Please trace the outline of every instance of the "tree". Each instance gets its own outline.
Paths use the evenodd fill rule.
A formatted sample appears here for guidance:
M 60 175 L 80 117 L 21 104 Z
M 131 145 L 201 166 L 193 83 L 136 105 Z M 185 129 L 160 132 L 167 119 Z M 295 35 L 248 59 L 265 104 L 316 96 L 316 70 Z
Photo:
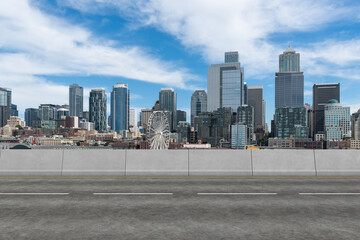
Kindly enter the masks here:
M 24 128 L 18 124 L 18 125 L 15 126 L 20 130 L 23 130 Z

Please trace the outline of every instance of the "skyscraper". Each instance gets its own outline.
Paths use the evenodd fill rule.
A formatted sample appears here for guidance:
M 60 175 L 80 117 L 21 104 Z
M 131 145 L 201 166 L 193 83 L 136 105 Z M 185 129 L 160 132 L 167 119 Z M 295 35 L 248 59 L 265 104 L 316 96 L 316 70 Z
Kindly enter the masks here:
M 129 91 L 128 86 L 127 84 L 119 84 L 121 83 L 113 85 L 113 90 L 111 94 L 111 129 L 119 133 L 123 136 L 125 136 L 125 131 L 128 130 L 129 126 L 129 99 L 130 95 Z
M 101 88 L 95 88 L 90 91 L 89 105 L 89 121 L 94 123 L 95 130 L 105 132 L 107 127 L 106 120 L 106 98 L 105 89 Z
M 0 127 L 2 127 L 6 125 L 8 120 L 10 119 L 11 105 L 11 90 L 9 89 L 4 88 L 0 88 Z
M 148 108 L 146 109 L 141 109 L 140 118 L 140 122 L 142 127 L 146 129 L 147 127 L 148 121 L 153 111 L 153 110 Z
M 205 91 L 203 90 L 197 90 L 192 94 L 191 101 L 191 126 L 194 126 L 194 117 L 198 116 L 200 112 L 206 112 L 207 110 L 207 95 Z
M 130 109 L 129 112 L 129 127 L 131 127 L 136 128 L 138 123 L 137 118 L 137 113 L 136 109 Z
M 33 108 L 27 108 L 29 109 L 25 109 L 25 121 L 27 126 L 31 126 L 31 127 L 35 128 L 39 127 L 40 123 L 39 122 L 40 118 L 39 117 L 39 109 Z
M 254 109 L 254 127 L 258 128 L 260 127 L 264 127 L 265 122 L 263 122 L 263 86 L 247 86 L 247 96 L 248 106 L 252 106 Z
M 253 139 L 254 129 L 254 108 L 253 106 L 243 105 L 244 106 L 240 106 L 237 111 L 237 123 L 241 123 L 245 125 L 246 126 L 247 134 L 246 133 L 247 139 L 247 144 L 251 144 L 252 140 L 255 140 Z
M 276 124 L 275 133 L 275 137 L 280 138 L 288 138 L 292 136 L 295 137 L 306 138 L 308 137 L 307 116 L 307 109 L 304 107 L 297 108 L 277 108 L 275 111 L 275 126 Z
M 169 123 L 171 130 L 174 130 L 176 127 L 176 120 L 177 100 L 177 96 L 173 88 L 161 88 L 161 90 L 159 93 L 159 110 L 164 111 L 169 111 L 171 116 L 171 119 L 169 119 Z
M 77 84 L 71 84 L 69 88 L 69 110 L 70 116 L 77 116 L 80 118 L 84 117 L 83 116 L 83 88 Z
M 180 121 L 186 122 L 186 111 L 178 110 L 176 112 L 176 127 Z
M 350 127 L 350 107 L 343 107 L 336 99 L 332 99 L 324 106 L 325 122 L 325 130 L 326 140 L 329 141 L 337 141 L 341 140 L 346 136 L 350 137 L 349 136 L 351 128 Z
M 329 84 L 314 84 L 313 87 L 313 134 L 323 134 L 325 133 L 324 116 L 324 112 L 325 106 L 329 101 L 333 99 L 338 101 L 339 103 L 340 101 L 340 83 L 331 83 Z
M 56 120 L 56 115 L 57 109 L 55 105 L 53 104 L 40 104 L 39 109 L 39 117 L 41 121 L 47 121 Z
M 213 112 L 219 108 L 226 107 L 231 107 L 232 111 L 236 112 L 238 107 L 244 103 L 244 70 L 241 66 L 238 60 L 238 52 L 226 52 L 225 55 L 225 63 L 221 64 L 213 64 L 208 68 L 207 87 L 208 100 L 207 104 L 207 108 L 209 112 Z
M 304 77 L 303 72 L 300 72 L 300 54 L 295 52 L 290 46 L 283 53 L 279 55 L 279 71 L 275 75 L 275 108 L 281 108 L 285 107 L 292 108 L 303 107 L 304 103 Z
M 11 111 L 10 115 L 13 116 L 18 116 L 18 114 L 17 105 L 13 104 L 11 104 L 11 108 L 10 113 Z
M 352 114 L 351 119 L 352 136 L 353 139 L 356 140 L 360 140 L 360 108 L 357 112 Z

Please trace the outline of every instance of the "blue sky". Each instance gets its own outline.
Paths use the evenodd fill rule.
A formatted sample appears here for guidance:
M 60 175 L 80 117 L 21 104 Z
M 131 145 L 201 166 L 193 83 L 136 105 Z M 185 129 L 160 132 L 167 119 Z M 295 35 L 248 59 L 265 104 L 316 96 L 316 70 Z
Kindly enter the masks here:
M 245 68 L 245 81 L 250 85 L 264 85 L 264 97 L 267 104 L 267 123 L 271 120 L 274 109 L 274 74 L 278 69 L 278 56 L 290 44 L 301 56 L 301 68 L 305 76 L 305 102 L 312 103 L 312 84 L 317 83 L 341 82 L 341 103 L 356 111 L 360 106 L 360 1 L 304 0 L 300 1 L 288 0 L 227 0 L 223 1 L 201 0 L 140 0 L 136 1 L 126 0 L 17 0 L 13 1 L 0 1 L 0 86 L 13 89 L 13 100 L 22 115 L 25 108 L 36 107 L 41 103 L 68 104 L 68 85 L 76 82 L 85 88 L 84 110 L 88 110 L 88 97 L 90 89 L 96 87 L 104 87 L 109 96 L 112 86 L 118 82 L 129 84 L 131 95 L 130 107 L 139 109 L 152 107 L 161 87 L 173 87 L 178 94 L 178 109 L 190 111 L 190 97 L 194 90 L 207 88 L 207 68 L 210 64 L 223 62 L 224 51 L 239 51 L 241 65 Z

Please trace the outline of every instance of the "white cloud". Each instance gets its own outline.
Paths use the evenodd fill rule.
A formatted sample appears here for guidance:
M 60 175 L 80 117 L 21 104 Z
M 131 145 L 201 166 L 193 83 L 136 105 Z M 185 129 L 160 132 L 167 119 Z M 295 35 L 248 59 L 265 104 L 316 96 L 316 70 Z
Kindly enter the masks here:
M 240 55 L 240 61 L 245 65 L 246 77 L 255 77 L 262 78 L 267 74 L 277 71 L 277 55 L 287 47 L 274 42 L 270 39 L 277 34 L 310 31 L 314 31 L 339 20 L 345 20 L 354 21 L 360 9 L 358 4 L 351 2 L 349 7 L 346 3 L 328 0 L 321 0 L 317 1 L 309 0 L 296 1 L 290 0 L 231 0 L 223 1 L 201 0 L 149 0 L 128 1 L 124 0 L 66 0 L 58 2 L 82 11 L 100 14 L 111 7 L 117 7 L 121 15 L 130 18 L 132 23 L 137 20 L 139 24 L 153 26 L 176 37 L 185 46 L 200 53 L 209 64 L 223 61 L 223 52 L 231 50 L 238 50 Z M 306 44 L 301 48 L 295 49 L 301 52 L 303 61 L 302 68 L 307 74 L 344 77 L 356 79 L 360 74 L 360 69 L 351 70 L 346 67 L 354 61 L 359 62 L 359 40 L 344 42 L 332 40 L 316 44 Z M 337 66 L 337 70 L 329 66 L 329 62 Z
M 93 35 L 90 31 L 82 27 L 72 25 L 63 19 L 48 15 L 31 5 L 30 0 L 19 0 L 15 1 L 0 1 L 0 75 L 5 79 L 22 79 L 17 86 L 13 81 L 1 81 L 1 86 L 14 88 L 13 101 L 18 104 L 21 111 L 28 107 L 33 106 L 29 99 L 38 97 L 34 103 L 41 99 L 47 102 L 61 102 L 68 97 L 68 87 L 33 76 L 43 75 L 104 75 L 117 76 L 181 88 L 188 88 L 187 81 L 198 77 L 191 74 L 185 69 L 176 68 L 175 64 L 163 61 L 138 47 L 130 47 L 114 48 L 113 43 Z M 38 92 L 38 88 L 43 90 Z M 27 89 L 21 86 L 27 86 Z

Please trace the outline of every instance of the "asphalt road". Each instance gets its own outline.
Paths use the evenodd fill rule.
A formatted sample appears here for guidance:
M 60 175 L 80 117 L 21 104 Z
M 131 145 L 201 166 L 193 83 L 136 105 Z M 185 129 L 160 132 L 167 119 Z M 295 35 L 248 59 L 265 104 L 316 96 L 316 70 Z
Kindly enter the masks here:
M 176 179 L 172 178 L 152 179 L 66 179 L 62 178 L 54 179 L 43 178 L 35 179 L 14 179 L 0 178 L 0 239 L 207 239 L 356 239 L 360 239 L 360 179 L 297 179 L 287 178 L 277 179 L 269 178 L 209 179 Z

